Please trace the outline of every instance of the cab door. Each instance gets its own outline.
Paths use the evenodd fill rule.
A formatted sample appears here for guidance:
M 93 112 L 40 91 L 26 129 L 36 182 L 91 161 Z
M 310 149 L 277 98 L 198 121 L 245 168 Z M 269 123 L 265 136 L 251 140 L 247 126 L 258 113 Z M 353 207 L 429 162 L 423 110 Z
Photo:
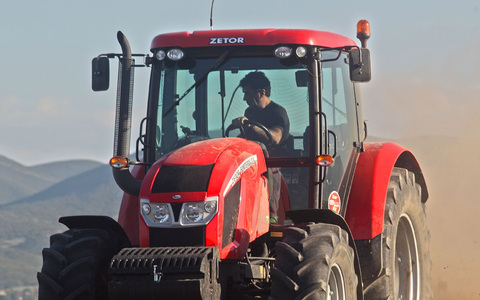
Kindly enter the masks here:
M 322 168 L 322 208 L 328 208 L 342 215 L 345 215 L 346 202 L 359 152 L 357 147 L 360 141 L 359 121 L 357 116 L 359 107 L 355 98 L 355 88 L 349 77 L 349 67 L 346 58 L 347 54 L 341 54 L 339 58 L 335 60 L 325 61 L 332 57 L 338 57 L 338 51 L 330 51 L 326 52 L 322 52 L 322 58 L 321 95 L 321 107 L 323 114 L 322 124 L 326 124 L 322 128 L 324 138 L 322 148 L 329 154 L 334 157 L 334 163 L 331 167 Z

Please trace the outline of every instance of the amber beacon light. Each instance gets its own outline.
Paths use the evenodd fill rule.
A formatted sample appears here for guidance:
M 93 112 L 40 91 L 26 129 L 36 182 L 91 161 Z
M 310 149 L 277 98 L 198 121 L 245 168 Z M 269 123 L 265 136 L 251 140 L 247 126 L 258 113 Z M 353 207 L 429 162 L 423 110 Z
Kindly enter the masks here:
M 361 41 L 362 47 L 362 48 L 366 48 L 367 46 L 366 44 L 368 39 L 370 38 L 370 25 L 368 21 L 366 20 L 360 20 L 357 24 L 357 38 Z

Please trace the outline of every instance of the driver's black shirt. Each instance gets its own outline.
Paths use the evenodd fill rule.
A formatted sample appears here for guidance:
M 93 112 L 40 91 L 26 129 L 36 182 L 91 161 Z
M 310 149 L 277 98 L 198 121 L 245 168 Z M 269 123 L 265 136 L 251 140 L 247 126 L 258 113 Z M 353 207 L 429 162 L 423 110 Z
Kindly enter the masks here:
M 258 122 L 266 127 L 266 128 L 271 129 L 275 127 L 280 127 L 282 130 L 282 138 L 279 144 L 280 146 L 289 136 L 289 131 L 290 127 L 289 120 L 286 110 L 282 106 L 272 101 L 263 109 L 261 109 L 255 106 L 248 107 L 245 111 L 245 116 L 250 120 Z

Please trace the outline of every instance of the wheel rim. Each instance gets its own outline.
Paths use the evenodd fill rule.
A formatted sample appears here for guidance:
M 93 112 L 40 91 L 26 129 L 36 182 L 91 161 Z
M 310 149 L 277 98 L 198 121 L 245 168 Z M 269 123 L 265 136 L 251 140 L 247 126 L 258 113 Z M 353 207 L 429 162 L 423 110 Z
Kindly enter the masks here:
M 332 266 L 329 277 L 328 281 L 327 294 L 327 300 L 346 300 L 345 295 L 345 282 L 342 270 L 339 266 L 335 264 L 335 265 Z
M 420 280 L 420 269 L 418 249 L 414 229 L 410 217 L 404 213 L 400 218 L 399 221 L 396 240 L 395 253 L 395 285 L 397 293 L 396 299 L 401 300 L 419 300 L 420 298 L 419 292 Z

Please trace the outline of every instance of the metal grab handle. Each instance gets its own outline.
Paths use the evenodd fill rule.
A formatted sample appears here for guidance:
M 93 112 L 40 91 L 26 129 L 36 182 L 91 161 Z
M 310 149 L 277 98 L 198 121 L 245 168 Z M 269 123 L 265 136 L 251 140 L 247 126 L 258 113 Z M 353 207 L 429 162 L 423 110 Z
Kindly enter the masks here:
M 333 131 L 329 130 L 328 129 L 328 133 L 332 135 L 334 137 L 333 141 L 334 139 L 334 152 L 332 156 L 331 154 L 332 158 L 335 158 L 337 154 L 337 136 Z

